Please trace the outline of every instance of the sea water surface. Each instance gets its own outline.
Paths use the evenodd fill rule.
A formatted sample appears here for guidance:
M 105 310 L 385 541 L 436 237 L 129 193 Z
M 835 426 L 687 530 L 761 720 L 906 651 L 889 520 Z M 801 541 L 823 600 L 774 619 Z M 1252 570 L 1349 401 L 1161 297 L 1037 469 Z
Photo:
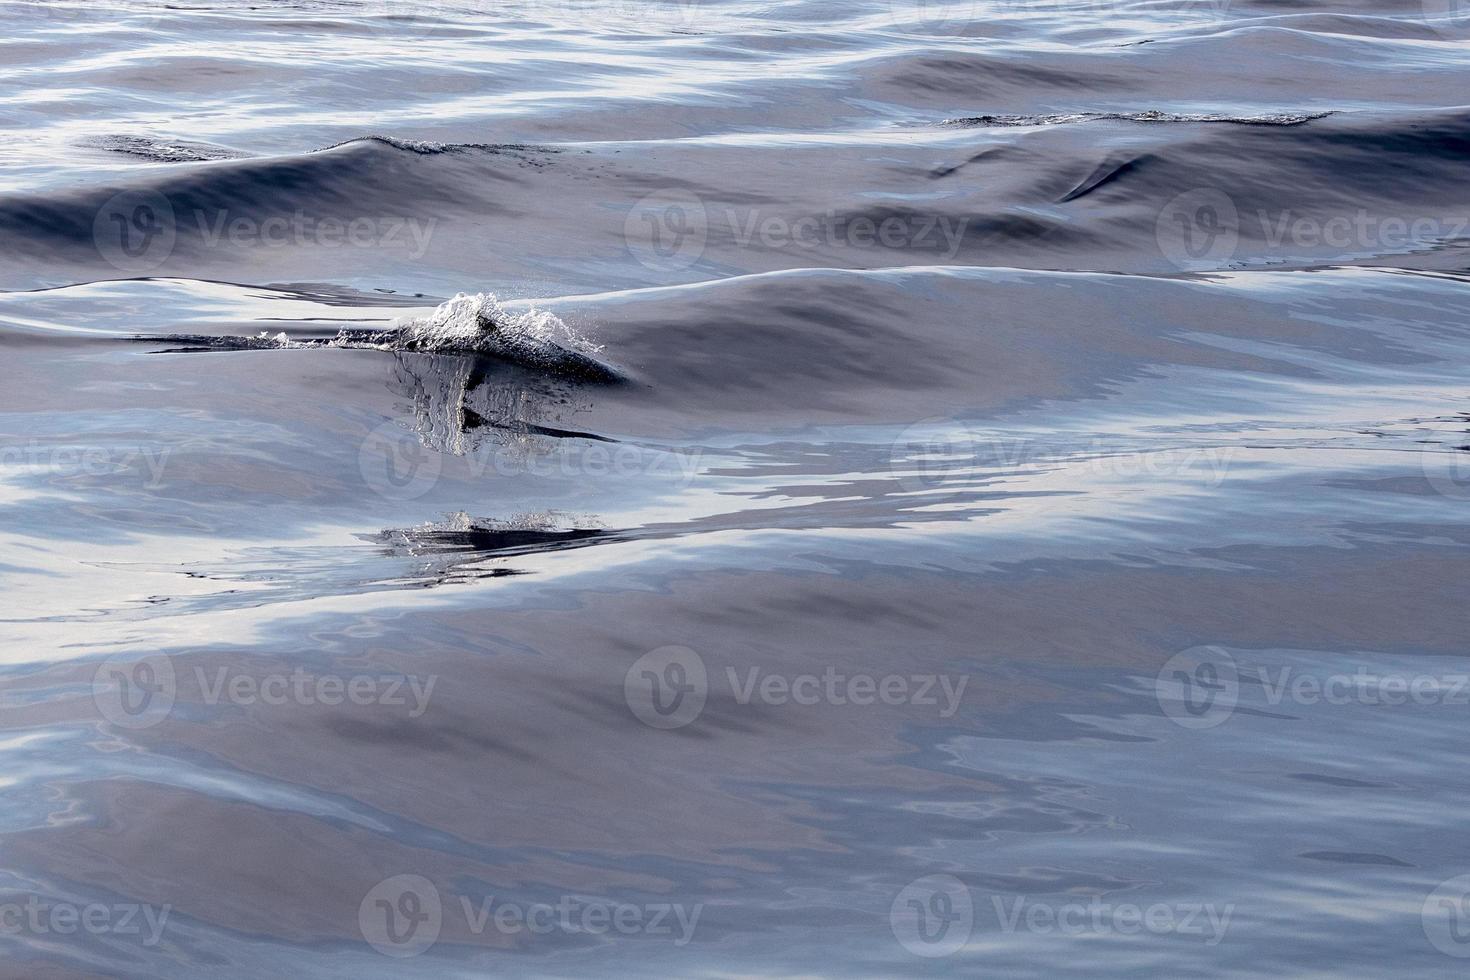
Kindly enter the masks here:
M 1470 952 L 1470 604 L 1470 15 L 1451 0 L 452 0 L 4 2 L 0 27 L 0 976 L 21 977 L 1460 976 Z

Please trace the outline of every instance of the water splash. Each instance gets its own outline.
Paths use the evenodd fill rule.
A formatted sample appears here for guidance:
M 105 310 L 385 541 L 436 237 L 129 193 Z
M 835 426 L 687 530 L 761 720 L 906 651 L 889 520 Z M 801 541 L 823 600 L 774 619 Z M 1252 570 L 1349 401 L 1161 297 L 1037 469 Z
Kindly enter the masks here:
M 573 330 L 553 313 L 535 309 L 514 313 L 506 310 L 492 293 L 458 293 L 425 317 L 412 317 L 401 320 L 395 326 L 396 335 L 389 342 L 394 348 L 424 351 L 489 351 L 507 344 L 553 344 L 564 349 L 588 355 L 596 354 L 601 348 Z

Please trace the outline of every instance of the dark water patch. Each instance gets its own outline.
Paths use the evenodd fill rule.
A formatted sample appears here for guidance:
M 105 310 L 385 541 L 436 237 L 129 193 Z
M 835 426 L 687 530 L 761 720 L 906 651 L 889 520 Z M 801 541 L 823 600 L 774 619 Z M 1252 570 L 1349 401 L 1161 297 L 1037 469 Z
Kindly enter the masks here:
M 618 539 L 618 532 L 599 528 L 541 526 L 534 522 L 513 523 L 471 519 L 463 519 L 439 525 L 387 530 L 375 535 L 372 539 L 388 546 L 395 553 L 411 555 L 476 553 L 484 557 L 551 552 L 596 544 Z
M 1093 173 L 1066 194 L 1059 199 L 1062 204 L 1085 196 L 1100 187 L 1146 165 L 1150 161 L 1146 155 L 1117 162 L 1105 162 L 1099 165 Z
M 1021 127 L 1059 125 L 1098 121 L 1117 121 L 1151 123 L 1225 123 L 1236 125 L 1269 126 L 1296 126 L 1331 115 L 1331 111 L 1304 113 L 1271 113 L 1245 116 L 1222 114 L 1165 112 L 1158 109 L 1134 112 L 1086 112 L 1028 115 L 989 114 L 945 119 L 940 125 L 960 127 Z

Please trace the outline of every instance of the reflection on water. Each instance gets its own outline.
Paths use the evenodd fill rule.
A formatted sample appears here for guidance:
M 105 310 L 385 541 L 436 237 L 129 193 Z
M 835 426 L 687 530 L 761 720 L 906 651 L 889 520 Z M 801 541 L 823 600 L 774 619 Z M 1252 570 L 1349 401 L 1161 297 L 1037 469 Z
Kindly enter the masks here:
M 503 455 L 510 462 L 525 462 L 553 451 L 552 439 L 564 437 L 603 439 L 590 433 L 572 432 L 568 423 L 591 410 L 592 398 L 577 388 L 484 358 L 449 355 L 393 352 L 392 391 L 408 400 L 414 429 L 425 449 L 458 456 L 487 451 Z

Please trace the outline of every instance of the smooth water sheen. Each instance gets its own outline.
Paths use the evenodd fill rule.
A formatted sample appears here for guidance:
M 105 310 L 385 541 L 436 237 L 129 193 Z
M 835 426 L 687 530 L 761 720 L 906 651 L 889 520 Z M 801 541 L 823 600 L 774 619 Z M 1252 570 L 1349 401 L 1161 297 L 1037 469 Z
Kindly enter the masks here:
M 0 3 L 0 637 L 0 975 L 7 977 L 955 976 L 1461 976 L 1470 950 L 1470 753 L 1470 180 L 1470 14 L 1450 0 L 666 0 L 205 0 Z

